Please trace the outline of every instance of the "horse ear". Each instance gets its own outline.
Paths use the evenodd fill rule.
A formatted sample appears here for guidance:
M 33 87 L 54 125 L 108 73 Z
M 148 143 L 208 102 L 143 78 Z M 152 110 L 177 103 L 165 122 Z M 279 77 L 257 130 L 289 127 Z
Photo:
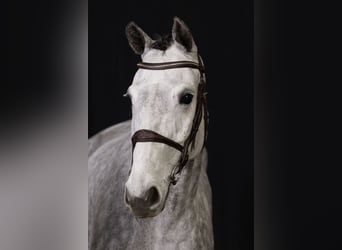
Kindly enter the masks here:
M 144 50 L 149 47 L 152 43 L 152 39 L 138 26 L 133 22 L 130 22 L 126 27 L 125 31 L 130 46 L 136 54 L 140 55 L 143 54 Z
M 172 30 L 172 36 L 174 40 L 175 41 L 182 45 L 186 50 L 187 52 L 191 52 L 196 46 L 193 39 L 192 35 L 188 27 L 180 18 L 176 17 L 174 17 L 174 20 Z

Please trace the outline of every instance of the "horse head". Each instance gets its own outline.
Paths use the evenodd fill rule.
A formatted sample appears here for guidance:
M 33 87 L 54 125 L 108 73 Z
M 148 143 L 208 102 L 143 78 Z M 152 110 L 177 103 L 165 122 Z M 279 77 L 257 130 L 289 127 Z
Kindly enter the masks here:
M 158 215 L 163 209 L 169 193 L 170 183 L 175 184 L 182 168 L 186 165 L 187 161 L 195 158 L 202 150 L 206 135 L 206 110 L 204 83 L 203 65 L 198 53 L 197 48 L 190 30 L 183 21 L 175 16 L 171 34 L 154 40 L 149 37 L 139 26 L 132 22 L 127 25 L 126 32 L 129 44 L 135 53 L 141 56 L 142 61 L 127 92 L 132 104 L 132 121 L 131 130 L 133 143 L 132 164 L 128 180 L 125 185 L 125 202 L 132 210 L 135 217 L 150 217 Z

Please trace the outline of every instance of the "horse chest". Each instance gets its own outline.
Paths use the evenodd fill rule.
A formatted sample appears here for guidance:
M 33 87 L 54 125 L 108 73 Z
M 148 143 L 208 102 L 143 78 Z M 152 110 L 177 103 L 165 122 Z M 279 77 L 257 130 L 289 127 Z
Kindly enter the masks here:
M 209 212 L 203 205 L 203 200 L 201 196 L 197 196 L 191 206 L 192 207 L 183 208 L 184 211 L 169 211 L 166 209 L 165 213 L 156 218 L 144 223 L 138 222 L 135 226 L 134 238 L 130 249 L 157 249 L 169 250 L 182 249 L 190 250 L 195 249 L 204 249 L 208 250 L 213 249 L 211 218 Z
M 167 250 L 184 249 L 188 250 L 197 249 L 211 249 L 208 245 L 204 232 L 209 232 L 202 225 L 198 224 L 196 225 L 192 222 L 186 220 L 184 221 L 180 221 L 175 225 L 163 225 L 163 229 L 156 226 L 157 227 L 148 229 L 147 227 L 139 229 L 142 231 L 135 233 L 134 238 L 132 242 L 131 249 L 141 249 L 158 250 L 162 249 Z

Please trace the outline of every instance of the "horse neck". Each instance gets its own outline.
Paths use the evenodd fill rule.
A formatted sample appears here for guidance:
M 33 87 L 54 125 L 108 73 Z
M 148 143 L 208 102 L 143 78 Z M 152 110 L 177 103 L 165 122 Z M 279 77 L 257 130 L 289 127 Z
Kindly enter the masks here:
M 179 213 L 184 213 L 187 209 L 191 209 L 191 207 L 195 201 L 194 197 L 196 196 L 198 188 L 198 184 L 200 175 L 203 171 L 202 170 L 202 159 L 203 149 L 194 159 L 189 161 L 182 171 L 181 176 L 179 180 L 175 186 L 170 185 L 169 195 L 165 209 L 165 210 L 169 210 L 170 214 Z

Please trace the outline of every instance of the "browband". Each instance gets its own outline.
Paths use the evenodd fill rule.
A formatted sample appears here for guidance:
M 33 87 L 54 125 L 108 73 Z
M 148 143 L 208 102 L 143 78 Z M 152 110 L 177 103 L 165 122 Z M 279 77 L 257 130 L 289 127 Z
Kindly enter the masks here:
M 201 73 L 204 73 L 205 70 L 203 65 L 192 61 L 171 61 L 171 62 L 151 63 L 145 62 L 141 62 L 137 63 L 137 67 L 140 68 L 144 69 L 157 70 L 161 70 L 179 68 L 192 68 L 200 70 Z

